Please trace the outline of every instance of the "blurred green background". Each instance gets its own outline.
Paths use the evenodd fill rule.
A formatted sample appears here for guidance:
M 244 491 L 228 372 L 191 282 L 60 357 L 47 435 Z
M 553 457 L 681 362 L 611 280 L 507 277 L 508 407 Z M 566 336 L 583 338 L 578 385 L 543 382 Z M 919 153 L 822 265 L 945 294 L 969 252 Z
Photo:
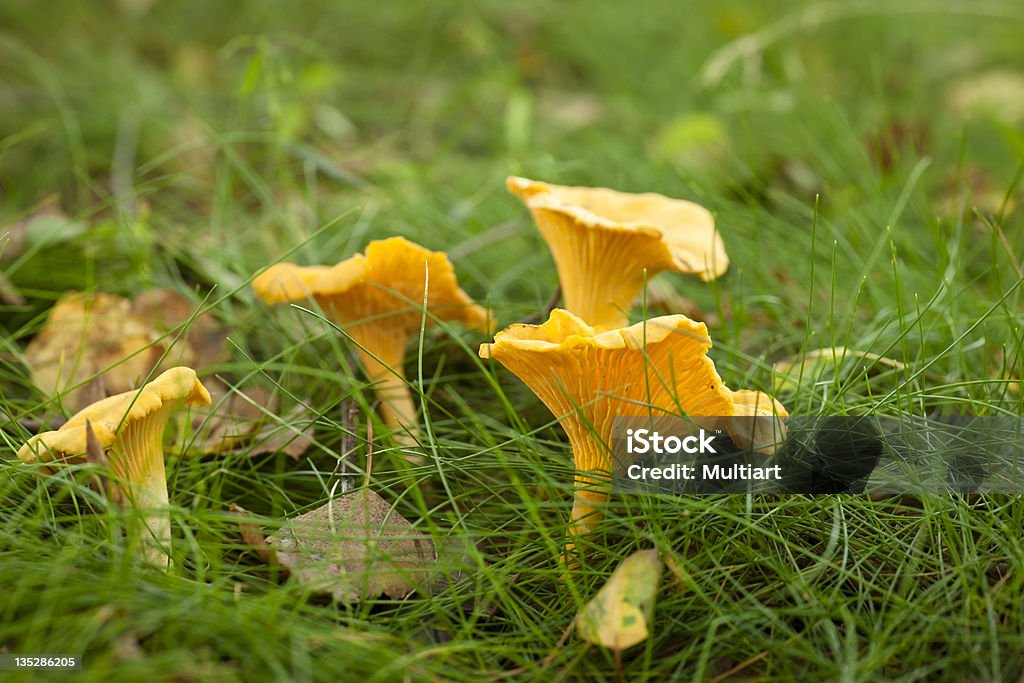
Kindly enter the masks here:
M 1016 219 L 1016 174 L 1024 157 L 1024 95 L 1019 4 L 1012 2 L 638 3 L 396 3 L 384 9 L 360 3 L 172 3 L 123 0 L 103 3 L 4 3 L 0 39 L 0 219 L 9 224 L 54 201 L 72 221 L 16 233 L 2 255 L 6 277 L 32 300 L 51 300 L 59 290 L 95 286 L 127 294 L 148 283 L 184 278 L 186 285 L 237 287 L 259 268 L 302 242 L 297 258 L 308 262 L 343 258 L 373 237 L 404 233 L 433 249 L 451 249 L 472 294 L 503 306 L 537 308 L 555 284 L 551 263 L 518 206 L 503 190 L 504 175 L 516 173 L 557 182 L 657 191 L 702 202 L 714 211 L 735 264 L 725 286 L 738 300 L 730 306 L 736 324 L 719 332 L 723 342 L 736 343 L 751 305 L 784 329 L 787 307 L 807 299 L 814 207 L 819 206 L 818 275 L 825 289 L 833 278 L 846 289 L 866 277 L 863 318 L 892 303 L 894 282 L 887 228 L 899 258 L 910 266 L 895 291 L 929 300 L 952 269 L 986 271 L 992 295 L 1016 275 L 994 232 L 975 215 Z M 687 294 L 708 309 L 716 305 L 706 291 L 690 286 Z M 26 319 L 8 306 L 2 318 L 13 333 Z M 1011 252 L 1024 253 L 1020 231 L 1005 230 Z M 333 220 L 337 227 L 309 236 Z
M 665 194 L 701 202 L 714 212 L 733 266 L 712 285 L 663 274 L 651 310 L 686 313 L 709 322 L 718 370 L 730 386 L 772 389 L 775 363 L 815 348 L 841 346 L 893 358 L 895 366 L 826 363 L 780 389 L 779 396 L 793 413 L 1024 414 L 1020 389 L 1024 239 L 1020 203 L 1024 148 L 1024 3 L 1013 1 L 501 2 L 17 2 L 0 3 L 0 450 L 20 446 L 48 400 L 27 381 L 21 353 L 65 289 L 94 289 L 127 295 L 166 286 L 208 305 L 229 330 L 233 359 L 217 368 L 229 378 L 265 370 L 315 405 L 333 405 L 342 383 L 330 353 L 298 342 L 293 312 L 260 307 L 246 283 L 275 259 L 329 264 L 362 250 L 368 240 L 398 234 L 449 253 L 467 292 L 492 306 L 501 326 L 538 312 L 558 281 L 549 254 L 523 206 L 503 189 L 506 175 Z M 999 680 L 1020 674 L 1024 562 L 1020 547 L 1021 504 L 939 499 L 878 505 L 864 498 L 651 502 L 658 515 L 611 514 L 608 548 L 571 599 L 557 589 L 557 567 L 541 542 L 565 518 L 569 499 L 529 503 L 533 488 L 504 480 L 508 463 L 530 463 L 544 491 L 569 482 L 563 437 L 531 394 L 502 374 L 512 407 L 535 432 L 524 435 L 467 358 L 442 366 L 438 341 L 428 339 L 428 370 L 461 401 L 437 431 L 453 480 L 465 485 L 467 523 L 487 560 L 466 608 L 459 596 L 351 609 L 300 600 L 247 563 L 222 508 L 242 494 L 218 464 L 182 466 L 176 500 L 198 516 L 176 522 L 196 535 L 183 576 L 164 579 L 114 563 L 70 532 L 82 519 L 63 502 L 63 528 L 34 479 L 1 462 L 1 584 L 15 587 L 0 604 L 0 643 L 89 645 L 95 676 L 296 680 L 354 676 L 474 679 L 542 662 L 586 596 L 633 547 L 677 548 L 691 583 L 659 611 L 658 635 L 626 660 L 629 675 L 705 681 L 735 671 L 765 680 Z M 262 513 L 279 518 L 317 500 L 321 481 L 279 458 L 248 471 L 250 492 L 272 491 Z M 614 663 L 572 639 L 543 674 L 613 679 Z M 322 467 L 339 434 L 322 423 L 317 427 Z M 439 645 L 420 631 L 425 618 L 443 621 L 448 635 Z M 105 582 L 93 596 L 79 563 Z M 49 579 L 55 565 L 72 579 L 58 587 Z M 312 667 L 306 647 L 332 656 Z M 262 363 L 291 344 L 280 364 Z M 201 504 L 189 487 L 210 486 Z M 124 633 L 147 655 L 134 658 Z M 115 594 L 116 611 L 98 617 Z

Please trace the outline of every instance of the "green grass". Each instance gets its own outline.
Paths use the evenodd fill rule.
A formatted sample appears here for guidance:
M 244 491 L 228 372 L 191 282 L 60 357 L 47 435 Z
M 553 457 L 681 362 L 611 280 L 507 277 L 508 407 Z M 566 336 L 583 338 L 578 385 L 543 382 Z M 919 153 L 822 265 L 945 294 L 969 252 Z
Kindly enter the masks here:
M 85 653 L 84 680 L 477 680 L 512 672 L 518 680 L 616 679 L 614 657 L 573 637 L 556 646 L 578 609 L 630 551 L 653 546 L 674 555 L 686 577 L 664 579 L 651 639 L 623 655 L 628 680 L 712 680 L 722 675 L 769 680 L 1018 680 L 1024 648 L 1024 506 L 1018 498 L 716 497 L 616 499 L 579 575 L 564 583 L 557 563 L 571 500 L 572 463 L 564 436 L 542 405 L 509 372 L 475 357 L 483 336 L 458 329 L 426 331 L 421 357 L 411 345 L 407 371 L 424 397 L 435 442 L 428 464 L 406 471 L 384 437 L 377 442 L 373 484 L 405 516 L 449 546 L 444 565 L 465 575 L 430 597 L 336 605 L 267 567 L 244 542 L 227 506 L 235 502 L 255 513 L 267 529 L 328 499 L 342 441 L 344 405 L 373 401 L 346 342 L 325 322 L 300 309 L 260 305 L 246 283 L 261 267 L 282 258 L 308 263 L 346 258 L 372 239 L 398 234 L 451 254 L 464 290 L 491 306 L 501 326 L 540 311 L 557 283 L 549 254 L 527 213 L 502 185 L 507 174 L 692 198 L 714 211 L 733 264 L 725 278 L 708 285 L 668 274 L 658 277 L 702 310 L 714 340 L 713 358 L 728 386 L 771 390 L 775 362 L 814 348 L 838 345 L 891 357 L 906 368 L 845 366 L 802 381 L 778 396 L 794 414 L 1024 414 L 1024 397 L 1005 377 L 1020 377 L 1022 354 L 1024 228 L 1020 210 L 1024 141 L 1010 86 L 1001 105 L 967 111 L 956 105 L 958 91 L 992 72 L 1024 71 L 1019 42 L 1024 10 L 1015 2 L 502 3 L 278 4 L 138 3 L 3 5 L 0 15 L 0 225 L 9 224 L 51 194 L 78 224 L 11 257 L 0 227 L 0 268 L 26 300 L 0 309 L 0 651 Z M 172 459 L 168 471 L 174 521 L 173 568 L 167 575 L 140 565 L 117 536 L 127 520 L 89 488 L 89 469 L 47 477 L 13 458 L 33 423 L 59 424 L 60 405 L 31 386 L 20 355 L 63 290 L 92 289 L 130 295 L 157 286 L 175 288 L 215 314 L 229 330 L 230 361 L 198 370 L 239 387 L 257 384 L 316 412 L 316 443 L 296 462 L 281 454 Z M 412 480 L 435 483 L 425 495 Z

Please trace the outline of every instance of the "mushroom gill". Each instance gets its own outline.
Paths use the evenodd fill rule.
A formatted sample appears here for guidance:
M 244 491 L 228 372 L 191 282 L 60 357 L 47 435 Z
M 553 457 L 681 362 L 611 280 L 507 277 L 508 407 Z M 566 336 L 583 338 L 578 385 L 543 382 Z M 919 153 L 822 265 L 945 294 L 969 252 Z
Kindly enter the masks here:
M 111 481 L 108 494 L 115 503 L 140 510 L 149 536 L 143 542 L 143 554 L 146 559 L 167 566 L 169 559 L 166 549 L 170 540 L 170 518 L 167 510 L 168 496 L 164 459 L 163 436 L 170 415 L 181 406 L 210 406 L 210 395 L 191 368 L 177 367 L 166 371 L 139 389 L 105 398 L 79 411 L 57 430 L 40 433 L 23 445 L 17 455 L 24 462 L 40 461 L 58 463 L 78 460 L 87 449 L 88 424 L 92 427 L 101 447 L 109 450 Z
M 721 417 L 734 415 L 734 394 L 724 385 L 708 353 L 712 345 L 706 326 L 681 315 L 660 316 L 625 328 L 599 332 L 572 313 L 556 308 L 544 325 L 513 325 L 495 336 L 494 342 L 480 346 L 479 356 L 497 360 L 524 382 L 554 414 L 570 440 L 576 470 L 574 501 L 570 517 L 568 556 L 576 549 L 574 540 L 592 530 L 602 515 L 597 505 L 608 500 L 613 421 L 615 417 L 677 415 Z
M 723 274 L 728 268 L 729 260 L 711 213 L 697 204 L 652 193 L 633 194 L 602 188 L 560 186 L 513 176 L 507 179 L 507 189 L 525 202 L 550 249 L 558 271 L 566 308 L 600 331 L 618 328 L 628 324 L 627 313 L 646 279 L 666 270 L 695 275 L 706 282 Z

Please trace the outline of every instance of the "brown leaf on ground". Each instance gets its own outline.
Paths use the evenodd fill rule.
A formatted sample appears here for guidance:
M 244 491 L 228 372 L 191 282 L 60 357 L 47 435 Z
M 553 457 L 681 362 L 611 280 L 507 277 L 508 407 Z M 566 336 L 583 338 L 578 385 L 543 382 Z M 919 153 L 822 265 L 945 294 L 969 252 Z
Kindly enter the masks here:
M 84 294 L 71 292 L 61 297 L 51 310 L 44 326 L 26 348 L 24 356 L 32 380 L 43 395 L 50 396 L 60 393 L 65 409 L 74 412 L 103 397 L 130 390 L 142 384 L 150 374 L 181 364 L 200 367 L 222 359 L 224 335 L 217 323 L 207 314 L 192 320 L 188 334 L 176 343 L 172 330 L 187 320 L 192 310 L 186 299 L 172 292 L 155 290 L 142 294 L 133 301 L 107 293 Z M 160 361 L 168 347 L 171 351 Z
M 336 497 L 329 503 L 291 520 L 287 526 L 269 538 L 269 545 L 276 550 L 280 563 L 288 569 L 295 580 L 315 591 L 330 593 L 337 601 L 346 602 L 376 598 L 382 594 L 395 599 L 403 598 L 419 587 L 426 586 L 433 574 L 436 561 L 435 548 L 430 536 L 418 531 L 375 492 L 365 487 L 351 493 Z
M 278 563 L 276 553 L 269 545 L 259 525 L 246 519 L 253 517 L 251 512 L 232 502 L 229 507 L 230 511 L 239 517 L 238 524 L 241 536 L 244 543 L 252 547 L 253 551 L 264 561 L 272 565 Z
M 293 458 L 301 456 L 313 441 L 314 431 L 312 427 L 318 415 L 300 403 L 281 415 L 277 417 L 278 402 L 276 396 L 259 387 L 252 387 L 242 390 L 236 390 L 208 410 L 194 412 L 194 423 L 199 434 L 187 452 L 191 454 L 219 454 L 244 452 L 251 456 L 277 452 L 281 452 Z
M 314 432 L 313 423 L 317 416 L 305 406 L 300 404 L 295 406 L 283 415 L 280 421 L 268 421 L 252 437 L 252 447 L 248 454 L 252 455 L 280 452 L 296 459 L 302 455 L 313 441 Z M 294 424 L 305 424 L 308 425 L 297 432 Z
M 173 365 L 182 364 L 192 367 L 213 365 L 227 360 L 226 340 L 227 332 L 214 317 L 204 314 L 193 318 L 183 336 L 184 344 L 176 345 L 175 350 L 180 349 L 180 355 L 174 358 Z M 132 314 L 150 323 L 161 332 L 169 332 L 189 320 L 195 308 L 188 298 L 173 290 L 156 289 L 143 292 L 134 298 L 131 303 Z
M 194 411 L 193 418 L 198 435 L 190 451 L 202 453 L 219 453 L 239 450 L 251 440 L 253 433 L 261 427 L 268 415 L 276 412 L 278 406 L 277 397 L 259 387 L 250 387 L 232 391 L 222 400 L 217 402 L 208 409 Z

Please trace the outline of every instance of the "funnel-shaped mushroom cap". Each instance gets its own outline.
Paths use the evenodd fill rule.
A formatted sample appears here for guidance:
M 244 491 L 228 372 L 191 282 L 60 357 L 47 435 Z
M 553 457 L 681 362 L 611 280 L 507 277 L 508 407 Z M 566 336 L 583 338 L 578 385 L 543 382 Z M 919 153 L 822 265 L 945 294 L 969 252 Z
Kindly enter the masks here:
M 652 193 L 632 194 L 601 188 L 559 186 L 511 176 L 507 182 L 508 190 L 524 200 L 551 250 L 559 274 L 566 308 L 600 330 L 617 328 L 627 324 L 626 312 L 643 286 L 645 269 L 648 278 L 666 269 L 696 275 L 706 282 L 721 275 L 728 269 L 729 261 L 710 212 L 695 203 Z
M 166 507 L 168 500 L 164 463 L 163 434 L 169 417 L 173 411 L 184 405 L 210 405 L 210 395 L 198 379 L 194 370 L 186 367 L 176 367 L 166 371 L 141 388 L 109 397 L 91 405 L 76 414 L 57 430 L 41 433 L 31 438 L 16 454 L 23 462 L 47 461 L 80 457 L 87 449 L 87 426 L 90 422 L 101 447 L 110 450 L 109 460 L 114 482 L 109 494 L 115 501 L 130 504 L 143 509 Z M 158 546 L 147 552 L 148 558 L 167 562 L 166 555 L 159 551 L 159 546 L 170 539 L 170 526 L 166 510 L 147 515 L 147 525 Z
M 252 283 L 259 297 L 267 303 L 284 303 L 305 300 L 313 297 L 320 279 L 334 269 L 328 266 L 300 266 L 289 263 L 279 263 L 272 266 L 255 278 Z M 364 259 L 360 254 L 342 263 L 347 265 L 353 282 L 357 282 L 365 274 Z
M 572 441 L 577 467 L 584 470 L 609 470 L 610 460 L 606 447 L 598 447 L 597 440 L 610 444 L 612 420 L 615 416 L 673 415 L 732 415 L 733 401 L 707 353 L 712 344 L 705 325 L 681 315 L 662 316 L 625 328 L 600 333 L 567 310 L 555 309 L 546 323 L 538 326 L 516 324 L 497 334 L 493 343 L 481 345 L 480 356 L 498 360 L 531 388 L 560 421 Z
M 557 418 L 570 439 L 577 471 L 577 491 L 572 513 L 571 534 L 583 533 L 601 518 L 593 504 L 607 500 L 607 484 L 599 485 L 600 473 L 610 474 L 613 418 L 624 416 L 671 415 L 711 416 L 732 415 L 733 401 L 707 353 L 712 344 L 705 325 L 679 315 L 662 316 L 625 328 L 600 333 L 567 310 L 555 309 L 546 323 L 538 326 L 516 324 L 497 334 L 493 343 L 480 346 L 480 357 L 498 360 L 532 389 Z
M 401 237 L 370 242 L 364 255 L 358 254 L 332 267 L 318 266 L 303 267 L 290 264 L 276 264 L 253 280 L 257 295 L 269 303 L 314 299 L 326 313 L 342 324 L 358 346 L 358 351 L 367 373 L 376 384 L 385 418 L 390 425 L 415 432 L 415 409 L 404 380 L 403 361 L 408 340 L 420 327 L 425 292 L 429 314 L 425 323 L 432 324 L 430 316 L 484 329 L 489 316 L 458 285 L 452 264 L 443 252 L 432 252 Z
M 73 416 L 57 430 L 37 434 L 21 447 L 17 455 L 23 462 L 35 462 L 41 458 L 48 461 L 54 456 L 65 458 L 80 456 L 86 452 L 86 423 L 90 422 L 102 447 L 107 448 L 114 444 L 119 432 L 143 421 L 151 421 L 154 416 L 162 417 L 165 423 L 170 411 L 184 405 L 209 406 L 212 399 L 191 368 L 176 367 L 166 371 L 139 389 L 108 397 L 85 408 Z M 159 425 L 159 434 L 162 438 L 164 423 Z

